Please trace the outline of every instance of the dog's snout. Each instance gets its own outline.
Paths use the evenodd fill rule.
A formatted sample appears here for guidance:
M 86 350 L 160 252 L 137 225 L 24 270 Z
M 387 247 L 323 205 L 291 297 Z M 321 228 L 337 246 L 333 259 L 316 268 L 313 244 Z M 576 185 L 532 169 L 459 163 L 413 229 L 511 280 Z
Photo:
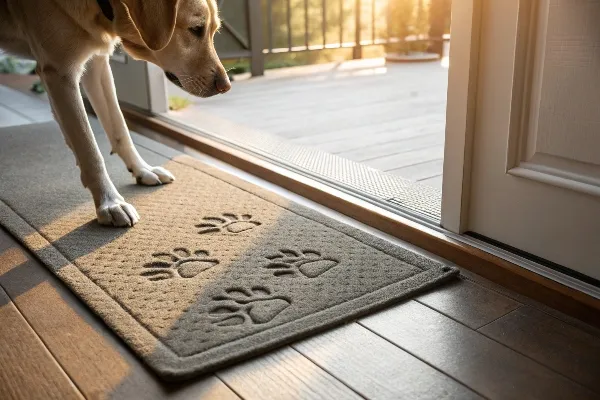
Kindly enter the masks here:
M 227 74 L 217 74 L 215 77 L 215 86 L 216 90 L 220 93 L 224 93 L 228 92 L 231 88 L 231 84 Z

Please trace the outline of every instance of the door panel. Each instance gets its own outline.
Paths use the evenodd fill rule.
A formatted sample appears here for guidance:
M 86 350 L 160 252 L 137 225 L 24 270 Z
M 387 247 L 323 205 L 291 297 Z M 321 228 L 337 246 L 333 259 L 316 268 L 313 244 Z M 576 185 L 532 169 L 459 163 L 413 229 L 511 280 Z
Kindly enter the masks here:
M 520 1 L 515 0 L 485 0 L 482 7 L 481 38 L 470 201 L 467 226 L 469 230 L 533 254 L 596 279 L 600 279 L 600 27 L 600 0 L 575 1 L 563 0 Z

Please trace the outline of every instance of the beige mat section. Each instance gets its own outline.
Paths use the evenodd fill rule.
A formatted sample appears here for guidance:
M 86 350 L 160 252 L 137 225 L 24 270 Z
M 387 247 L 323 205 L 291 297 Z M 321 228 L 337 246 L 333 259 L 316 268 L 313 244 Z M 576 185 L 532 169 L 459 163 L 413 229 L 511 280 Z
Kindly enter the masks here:
M 91 203 L 83 204 L 34 229 L 34 212 L 15 204 L 0 201 L 0 222 L 32 250 L 159 374 L 168 379 L 180 379 L 212 370 L 281 345 L 387 305 L 454 275 L 457 271 L 323 216 L 229 175 L 210 168 L 187 156 L 179 156 L 165 164 L 177 177 L 176 183 L 151 190 L 135 187 L 128 197 L 143 218 L 133 229 L 111 229 L 96 225 Z M 80 185 L 77 181 L 64 184 Z

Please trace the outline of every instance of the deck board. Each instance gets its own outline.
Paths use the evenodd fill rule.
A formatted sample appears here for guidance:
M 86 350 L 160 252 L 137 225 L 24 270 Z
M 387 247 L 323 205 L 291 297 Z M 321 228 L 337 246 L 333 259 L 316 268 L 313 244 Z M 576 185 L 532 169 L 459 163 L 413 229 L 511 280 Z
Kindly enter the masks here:
M 420 179 L 436 187 L 441 187 L 442 163 L 431 163 L 421 166 L 427 171 L 419 172 L 421 164 L 440 159 L 440 149 L 444 144 L 447 79 L 447 69 L 439 63 L 411 64 L 386 64 L 381 60 L 364 60 L 323 66 L 303 67 L 302 72 L 293 73 L 288 69 L 267 72 L 267 76 L 234 82 L 232 91 L 226 95 L 205 99 L 196 99 L 169 84 L 170 94 L 189 98 L 194 103 L 187 109 L 168 115 L 200 128 L 207 128 L 204 116 L 209 114 L 250 130 L 274 135 L 296 144 L 316 148 L 415 181 Z M 426 149 L 416 146 L 410 147 L 406 141 L 407 137 L 416 142 L 422 141 L 441 146 Z M 223 124 L 223 131 L 214 132 L 228 136 Z M 411 174 L 402 175 L 409 166 Z

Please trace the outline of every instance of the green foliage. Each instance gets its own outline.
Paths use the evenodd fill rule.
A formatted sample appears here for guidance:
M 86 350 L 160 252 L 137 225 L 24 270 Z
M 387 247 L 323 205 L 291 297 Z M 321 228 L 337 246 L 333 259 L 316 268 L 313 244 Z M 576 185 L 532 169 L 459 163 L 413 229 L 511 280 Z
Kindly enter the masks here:
M 168 101 L 169 105 L 169 109 L 173 111 L 178 111 L 184 109 L 189 106 L 192 102 L 187 98 L 182 97 L 178 96 L 169 96 Z
M 37 94 L 41 94 L 46 92 L 45 88 L 41 82 L 42 81 L 37 81 L 39 82 L 35 82 L 32 86 L 31 91 Z
M 30 74 L 35 71 L 36 65 L 35 61 L 19 59 L 19 58 L 12 56 L 4 55 L 0 55 L 0 73 L 9 74 L 19 74 L 23 75 Z
M 237 59 L 235 60 L 222 60 L 224 66 L 230 76 L 234 75 L 239 74 L 250 72 L 250 63 L 248 59 Z M 292 54 L 286 53 L 277 59 L 271 60 L 267 59 L 265 62 L 265 69 L 273 69 L 298 66 L 304 64 L 296 61 Z

